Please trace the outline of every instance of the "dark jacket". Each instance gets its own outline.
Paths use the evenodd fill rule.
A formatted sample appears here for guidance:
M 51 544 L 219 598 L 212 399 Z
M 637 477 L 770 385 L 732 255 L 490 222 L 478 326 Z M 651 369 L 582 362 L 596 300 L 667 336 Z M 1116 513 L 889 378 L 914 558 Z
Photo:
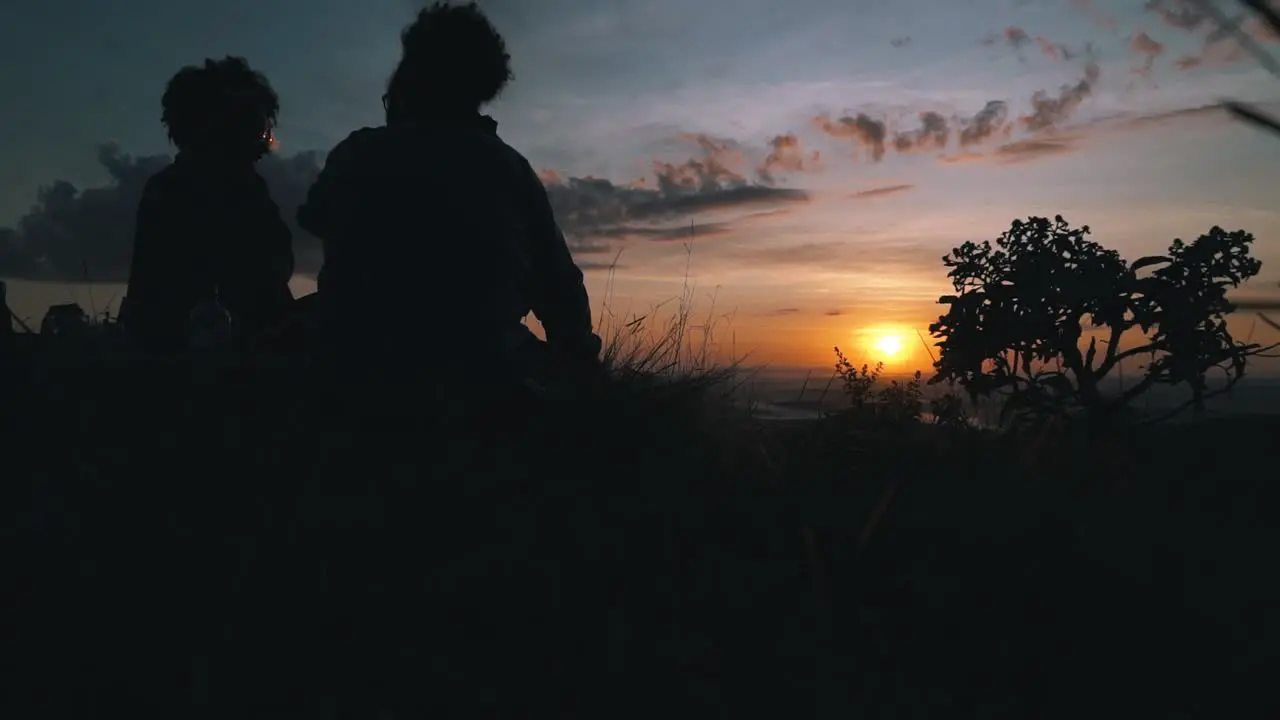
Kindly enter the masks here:
M 144 349 L 164 352 L 185 348 L 191 313 L 202 302 L 218 298 L 230 315 L 234 334 L 249 338 L 282 319 L 293 297 L 288 286 L 294 267 L 291 232 L 281 217 L 265 183 L 252 166 L 223 167 L 179 154 L 174 162 L 148 179 L 137 213 L 135 240 L 126 300 L 120 316 L 131 338 Z
M 594 356 L 600 350 L 582 277 L 558 228 L 541 181 L 524 157 L 496 136 L 496 123 L 486 116 L 474 115 L 449 122 L 398 124 L 355 131 L 333 149 L 298 216 L 299 224 L 323 240 L 325 259 L 317 284 L 326 324 L 333 341 L 381 355 L 425 355 L 477 358 L 497 357 L 530 334 L 520 323 L 531 311 L 543 325 L 549 345 L 566 353 Z

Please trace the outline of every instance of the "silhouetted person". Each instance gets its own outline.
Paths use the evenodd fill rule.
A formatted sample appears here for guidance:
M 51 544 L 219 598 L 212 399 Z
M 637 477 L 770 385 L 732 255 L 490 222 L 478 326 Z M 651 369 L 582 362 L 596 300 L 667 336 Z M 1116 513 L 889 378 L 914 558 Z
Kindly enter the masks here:
M 178 151 L 174 161 L 149 179 L 138 208 L 134 247 L 127 294 L 120 319 L 132 340 L 144 349 L 157 352 L 184 350 L 193 336 L 208 337 L 209 317 L 223 312 L 230 323 L 230 336 L 249 339 L 283 319 L 293 298 L 288 286 L 294 265 L 291 235 L 254 164 L 271 149 L 279 99 L 266 78 L 241 58 L 229 57 L 181 69 L 169 82 L 162 99 L 162 121 Z
M 317 283 L 325 332 L 340 357 L 349 361 L 402 362 L 410 367 L 473 370 L 520 367 L 523 373 L 549 356 L 567 368 L 593 368 L 598 361 L 601 340 L 594 334 L 583 277 L 558 229 L 543 184 L 526 159 L 497 136 L 495 121 L 478 110 L 501 92 L 512 76 L 504 41 L 477 6 L 433 3 L 402 34 L 403 55 L 384 96 L 386 126 L 356 130 L 333 149 L 298 215 L 299 223 L 324 241 L 325 261 Z M 521 322 L 531 310 L 547 332 L 544 346 Z

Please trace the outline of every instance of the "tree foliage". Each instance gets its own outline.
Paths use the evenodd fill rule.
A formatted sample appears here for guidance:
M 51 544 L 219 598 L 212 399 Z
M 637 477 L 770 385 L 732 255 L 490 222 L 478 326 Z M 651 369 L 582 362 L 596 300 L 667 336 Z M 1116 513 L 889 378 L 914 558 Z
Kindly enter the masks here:
M 1233 310 L 1225 292 L 1258 273 L 1261 263 L 1248 254 L 1254 236 L 1244 231 L 1228 232 L 1216 226 L 1190 244 L 1175 239 L 1165 255 L 1141 258 L 1131 263 L 1089 238 L 1089 226 L 1073 228 L 1059 215 L 1052 220 L 1040 217 L 1018 220 L 993 243 L 966 242 L 943 259 L 956 294 L 939 298 L 949 310 L 929 327 L 941 348 L 931 383 L 955 381 L 974 398 L 999 393 L 1007 397 L 1004 413 L 1035 416 L 1082 411 L 1093 418 L 1109 417 L 1156 384 L 1189 386 L 1192 396 L 1188 404 L 1202 409 L 1209 392 L 1206 376 L 1219 367 L 1227 377 L 1226 389 L 1244 375 L 1246 359 L 1268 348 L 1235 340 L 1227 328 L 1225 316 Z M 1139 381 L 1108 395 L 1101 382 L 1128 360 L 1146 358 Z M 1132 343 L 1129 331 L 1140 331 L 1142 339 L 1122 350 L 1121 339 Z

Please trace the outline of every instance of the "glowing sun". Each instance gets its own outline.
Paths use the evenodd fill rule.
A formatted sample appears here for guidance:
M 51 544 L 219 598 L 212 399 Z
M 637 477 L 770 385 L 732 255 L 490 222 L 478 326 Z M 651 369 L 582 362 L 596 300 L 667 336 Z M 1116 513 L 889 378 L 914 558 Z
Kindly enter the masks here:
M 896 335 L 885 335 L 878 338 L 874 341 L 874 347 L 877 351 L 886 356 L 891 357 L 898 355 L 903 349 L 903 343 L 901 338 Z

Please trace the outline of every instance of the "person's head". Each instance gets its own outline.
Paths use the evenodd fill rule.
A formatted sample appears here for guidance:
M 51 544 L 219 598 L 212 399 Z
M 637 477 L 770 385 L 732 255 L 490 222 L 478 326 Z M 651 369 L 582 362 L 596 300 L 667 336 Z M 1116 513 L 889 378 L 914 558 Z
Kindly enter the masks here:
M 496 98 L 513 78 L 505 41 L 475 2 L 460 4 L 436 2 L 419 12 L 415 21 L 405 28 L 401 34 L 402 57 L 389 82 L 385 102 L 389 121 L 393 118 L 416 118 L 472 112 Z
M 274 128 L 279 108 L 278 97 L 265 76 L 251 68 L 244 58 L 229 56 L 221 60 L 206 59 L 203 66 L 185 66 L 170 79 L 162 98 L 162 121 L 167 129 L 169 138 L 180 151 L 203 155 L 207 154 L 234 160 L 256 161 L 271 150 Z

